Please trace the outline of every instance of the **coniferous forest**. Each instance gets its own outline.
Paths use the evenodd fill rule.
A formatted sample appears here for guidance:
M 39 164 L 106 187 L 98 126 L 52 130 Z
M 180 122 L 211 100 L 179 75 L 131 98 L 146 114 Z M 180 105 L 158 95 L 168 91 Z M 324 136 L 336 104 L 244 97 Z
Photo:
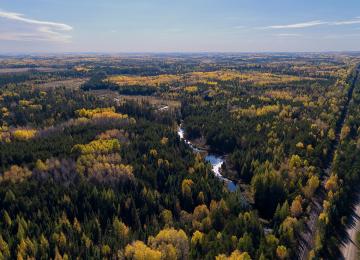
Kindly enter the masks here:
M 354 208 L 358 202 L 360 178 L 360 57 L 356 53 L 288 54 L 224 54 L 112 55 L 60 55 L 55 58 L 46 56 L 0 56 L 0 259 L 126 259 L 131 260 L 214 259 L 218 260 L 281 259 L 337 259 L 341 257 L 342 245 L 348 241 L 347 230 L 353 224 Z

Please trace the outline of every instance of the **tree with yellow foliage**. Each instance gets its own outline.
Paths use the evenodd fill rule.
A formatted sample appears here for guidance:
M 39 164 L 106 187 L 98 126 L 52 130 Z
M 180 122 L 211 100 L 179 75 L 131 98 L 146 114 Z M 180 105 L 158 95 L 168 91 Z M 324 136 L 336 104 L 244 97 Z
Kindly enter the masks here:
M 48 170 L 48 166 L 41 160 L 39 158 L 36 162 L 35 167 L 36 170 L 43 172 Z
M 335 192 L 338 188 L 338 176 L 334 174 L 332 174 L 326 182 L 325 184 L 325 188 L 328 192 L 329 191 Z
M 277 247 L 276 252 L 277 257 L 281 260 L 282 260 L 286 259 L 288 254 L 287 249 L 285 246 L 281 245 Z
M 25 141 L 34 138 L 37 132 L 36 130 L 30 129 L 18 129 L 13 132 L 12 135 L 14 139 L 20 141 Z
M 238 250 L 236 250 L 232 252 L 230 256 L 227 257 L 227 256 L 223 254 L 216 256 L 216 260 L 251 260 L 251 259 L 250 255 L 246 252 L 242 253 Z
M 72 150 L 73 152 L 77 152 L 81 154 L 93 154 L 108 153 L 115 152 L 119 151 L 120 147 L 120 142 L 116 139 L 113 139 L 109 140 L 95 140 L 87 144 L 79 144 L 74 146 Z
M 111 249 L 109 245 L 105 244 L 106 245 L 102 245 L 101 248 L 101 254 L 105 257 L 109 257 L 111 252 Z
M 133 260 L 161 260 L 162 258 L 162 254 L 159 250 L 155 250 L 147 246 L 141 241 L 136 241 L 131 244 L 127 245 L 125 248 L 125 255 L 126 259 Z
M 319 186 L 320 185 L 320 181 L 318 177 L 314 175 L 308 179 L 306 186 L 303 188 L 303 192 L 306 198 L 309 199 L 312 197 Z
M 191 240 L 191 244 L 195 246 L 197 245 L 201 245 L 203 241 L 204 235 L 203 233 L 197 230 L 197 231 L 194 232 L 192 237 Z
M 293 201 L 290 208 L 291 215 L 294 217 L 299 217 L 302 213 L 303 212 L 302 205 L 302 199 L 300 195 L 296 197 Z
M 10 257 L 10 251 L 8 243 L 3 239 L 2 235 L 0 235 L 0 258 L 3 259 L 8 259 L 6 258 Z
M 73 223 L 73 228 L 79 235 L 81 231 L 82 230 L 80 222 L 78 221 L 76 217 L 75 216 Z
M 197 206 L 194 210 L 192 224 L 194 229 L 198 229 L 199 230 L 204 231 L 210 227 L 211 225 L 211 220 L 209 216 L 210 212 L 209 210 L 205 204 Z
M 167 144 L 169 139 L 167 137 L 163 137 L 160 142 L 162 145 L 166 145 Z
M 25 239 L 21 239 L 17 247 L 17 258 L 24 259 L 35 258 L 36 254 L 36 248 L 35 244 L 30 238 L 26 237 Z
M 296 147 L 300 149 L 304 149 L 304 144 L 302 142 L 298 142 L 296 145 Z
M 163 259 L 188 259 L 189 253 L 189 243 L 188 238 L 186 234 L 182 229 L 178 230 L 171 228 L 169 229 L 164 229 L 159 232 L 155 237 L 149 237 L 148 243 L 151 248 L 161 251 Z
M 188 93 L 194 93 L 198 91 L 198 87 L 196 86 L 188 86 L 183 89 Z
M 300 167 L 302 165 L 302 161 L 300 157 L 301 156 L 294 154 L 296 155 L 292 155 L 289 162 L 289 167 L 290 169 L 294 169 Z
M 344 140 L 349 134 L 351 130 L 349 126 L 346 125 L 342 127 L 340 135 L 340 140 Z
M 280 231 L 283 237 L 287 239 L 292 242 L 294 242 L 295 236 L 295 230 L 297 227 L 298 222 L 296 218 L 291 217 L 287 217 L 282 223 L 280 226 Z

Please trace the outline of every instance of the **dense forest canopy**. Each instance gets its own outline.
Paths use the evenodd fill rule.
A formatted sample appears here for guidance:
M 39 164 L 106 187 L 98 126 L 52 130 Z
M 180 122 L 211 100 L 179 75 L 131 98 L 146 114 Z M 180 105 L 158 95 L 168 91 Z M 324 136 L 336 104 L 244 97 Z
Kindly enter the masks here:
M 359 184 L 360 150 L 360 98 L 359 57 L 354 54 L 264 54 L 255 56 L 237 54 L 113 56 L 0 57 L 0 259 L 100 259 L 295 259 L 305 254 L 313 259 L 333 259 L 339 257 L 339 248 L 355 202 L 355 184 Z M 237 184 L 236 190 L 231 192 L 205 159 L 208 154 L 215 154 L 224 158 L 220 174 Z M 191 146 L 177 134 L 180 123 Z M 201 147 L 197 153 L 192 147 Z

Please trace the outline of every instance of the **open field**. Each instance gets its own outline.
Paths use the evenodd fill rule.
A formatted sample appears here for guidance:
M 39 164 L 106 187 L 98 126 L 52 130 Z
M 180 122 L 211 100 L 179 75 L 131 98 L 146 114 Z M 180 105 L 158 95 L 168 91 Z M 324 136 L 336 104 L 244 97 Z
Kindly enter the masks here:
M 88 79 L 86 78 L 72 78 L 72 79 L 53 81 L 45 82 L 47 83 L 36 84 L 36 87 L 38 87 L 42 89 L 55 88 L 61 87 L 77 89 L 81 87 Z
M 181 105 L 179 101 L 175 100 L 165 99 L 160 97 L 154 96 L 143 96 L 137 95 L 139 96 L 121 95 L 116 91 L 104 90 L 93 90 L 89 92 L 97 96 L 102 97 L 109 99 L 115 100 L 117 102 L 122 103 L 128 101 L 132 101 L 141 104 L 147 104 L 160 108 L 166 106 L 167 106 L 172 109 L 179 109 Z

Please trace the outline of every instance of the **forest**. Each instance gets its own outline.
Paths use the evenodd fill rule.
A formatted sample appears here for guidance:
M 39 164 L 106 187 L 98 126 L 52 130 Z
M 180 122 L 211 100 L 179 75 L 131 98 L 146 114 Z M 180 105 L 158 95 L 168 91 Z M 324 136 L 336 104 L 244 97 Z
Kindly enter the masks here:
M 346 229 L 351 225 L 359 190 L 355 184 L 360 183 L 360 56 L 355 54 L 259 54 L 155 55 L 66 55 L 55 57 L 40 56 L 34 57 L 0 56 L 0 259 L 125 259 L 132 260 L 213 259 L 220 260 L 281 259 L 338 259 L 341 255 L 341 246 L 347 239 Z M 215 155 L 224 161 L 220 168 L 221 179 L 215 173 L 214 164 L 206 159 L 209 155 Z M 228 189 L 224 179 L 235 184 L 235 190 Z M 179 135 L 180 125 L 184 131 L 184 136 Z

